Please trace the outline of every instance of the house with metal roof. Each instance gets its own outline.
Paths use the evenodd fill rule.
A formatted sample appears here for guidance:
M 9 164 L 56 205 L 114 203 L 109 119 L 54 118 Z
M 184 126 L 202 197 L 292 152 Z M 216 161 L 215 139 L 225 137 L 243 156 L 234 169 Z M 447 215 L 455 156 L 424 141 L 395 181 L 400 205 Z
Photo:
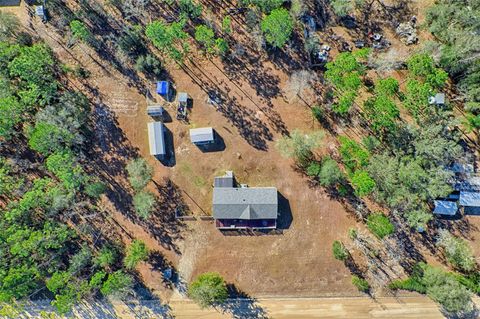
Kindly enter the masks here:
M 147 107 L 147 114 L 152 117 L 157 117 L 163 119 L 163 116 L 165 111 L 162 105 L 150 105 L 148 106 Z
M 213 194 L 213 215 L 218 229 L 275 229 L 277 224 L 278 210 L 278 195 L 276 187 L 249 187 L 245 185 L 237 186 L 232 172 L 227 172 L 226 176 L 220 177 L 215 179 Z
M 459 201 L 459 205 L 464 207 L 464 213 L 467 214 L 473 214 L 477 215 L 480 214 L 480 192 L 470 191 L 460 191 Z
M 162 122 L 151 122 L 147 124 L 149 142 L 150 154 L 160 159 L 164 158 L 166 154 L 165 139 L 165 130 L 164 126 Z
M 457 202 L 453 201 L 441 200 L 435 200 L 434 203 L 434 209 L 433 214 L 438 215 L 442 215 L 453 216 L 457 214 L 458 208 Z
M 434 105 L 444 105 L 445 103 L 445 94 L 443 93 L 438 93 L 429 98 L 429 104 Z
M 190 129 L 190 138 L 192 143 L 198 145 L 210 144 L 215 142 L 214 130 L 210 127 L 206 127 L 204 128 L 200 128 Z

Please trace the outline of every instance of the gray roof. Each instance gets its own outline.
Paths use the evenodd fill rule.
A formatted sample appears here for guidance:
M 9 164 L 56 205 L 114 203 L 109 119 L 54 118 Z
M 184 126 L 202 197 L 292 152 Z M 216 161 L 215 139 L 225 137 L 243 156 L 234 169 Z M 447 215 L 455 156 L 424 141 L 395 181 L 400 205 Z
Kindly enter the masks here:
M 227 171 L 225 175 L 220 177 L 215 177 L 214 180 L 214 187 L 234 187 L 234 181 L 233 172 L 231 171 Z
M 147 114 L 153 116 L 162 116 L 164 112 L 164 108 L 162 106 L 158 105 L 149 105 L 151 106 L 147 106 Z
M 478 192 L 471 192 L 461 191 L 460 194 L 459 202 L 461 206 L 480 207 L 480 193 Z
M 162 122 L 151 122 L 147 124 L 149 141 L 150 153 L 152 155 L 166 155 L 165 146 L 164 131 L 164 127 Z
M 213 129 L 210 127 L 205 127 L 207 128 L 202 128 L 190 129 L 190 138 L 192 143 L 207 142 L 214 141 L 214 136 Z
M 445 94 L 443 93 L 438 93 L 434 95 L 436 96 L 431 96 L 429 99 L 429 103 L 431 104 L 435 104 L 440 105 L 445 104 Z
M 453 201 L 452 201 L 435 200 L 434 203 L 435 207 L 433 213 L 439 215 L 448 215 L 452 216 L 456 214 L 458 209 L 457 203 Z
M 236 188 L 222 187 L 220 188 L 214 188 L 213 195 L 213 217 L 216 219 L 245 219 L 249 220 L 256 219 L 276 219 L 278 214 L 278 200 L 277 189 L 273 187 L 248 188 Z
M 179 92 L 178 95 L 178 101 L 181 102 L 187 102 L 188 98 L 188 94 L 184 92 Z

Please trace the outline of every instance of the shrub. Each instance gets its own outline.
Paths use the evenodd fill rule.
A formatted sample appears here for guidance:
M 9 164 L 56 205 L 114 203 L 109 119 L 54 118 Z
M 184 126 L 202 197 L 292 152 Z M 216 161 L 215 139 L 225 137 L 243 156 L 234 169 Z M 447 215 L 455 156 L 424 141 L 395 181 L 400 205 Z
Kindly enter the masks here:
M 348 169 L 352 171 L 366 167 L 368 165 L 370 156 L 369 152 L 365 149 L 358 143 L 353 140 L 343 136 L 340 136 L 339 139 L 340 145 L 340 149 L 339 149 L 343 162 Z
M 215 51 L 214 47 L 215 45 L 215 37 L 213 29 L 212 29 L 205 25 L 200 25 L 195 28 L 195 40 L 197 40 L 203 47 L 207 53 L 213 54 Z
M 374 214 L 370 214 L 367 218 L 367 226 L 370 231 L 376 236 L 381 239 L 393 233 L 395 229 L 394 225 L 391 223 L 387 216 L 386 216 L 381 213 L 372 213 Z
M 121 50 L 121 51 L 130 56 L 135 57 L 145 53 L 146 49 L 142 36 L 140 28 L 124 28 L 122 34 L 118 40 L 118 46 Z
M 331 157 L 327 156 L 322 159 L 321 169 L 318 174 L 319 182 L 321 186 L 327 187 L 335 185 L 343 181 L 344 177 L 343 173 L 340 169 L 337 163 Z
M 127 164 L 126 169 L 128 173 L 128 179 L 131 185 L 135 191 L 139 191 L 145 187 L 152 178 L 153 170 L 151 166 L 142 158 L 139 158 L 132 160 Z
M 143 219 L 147 219 L 150 215 L 154 208 L 155 202 L 155 197 L 151 192 L 145 191 L 141 191 L 134 196 L 133 200 L 133 204 L 137 215 Z
M 321 166 L 320 163 L 316 162 L 311 162 L 308 166 L 306 171 L 307 175 L 313 177 L 317 177 L 319 174 L 321 170 Z
M 358 290 L 363 292 L 367 292 L 370 290 L 370 286 L 367 280 L 363 279 L 356 275 L 353 275 L 352 278 L 352 284 L 357 287 Z
M 210 272 L 199 275 L 189 286 L 188 291 L 188 296 L 198 303 L 202 308 L 210 306 L 217 304 L 222 303 L 227 299 L 228 295 L 227 287 L 223 278 L 217 273 Z
M 202 6 L 201 4 L 197 4 L 192 0 L 179 0 L 178 3 L 181 12 L 186 15 L 192 19 L 194 19 L 200 17 L 202 13 Z
M 188 50 L 188 47 L 184 40 L 188 38 L 188 34 L 182 30 L 185 25 L 185 19 L 181 19 L 180 21 L 167 24 L 161 21 L 155 21 L 148 24 L 145 30 L 145 34 L 152 42 L 155 47 L 161 51 L 168 54 L 170 58 L 176 61 L 183 61 L 184 55 Z
M 406 278 L 408 279 L 400 280 L 395 280 L 391 282 L 388 286 L 390 289 L 395 290 L 400 290 L 398 289 L 404 290 L 413 291 L 424 294 L 426 293 L 426 288 L 418 279 L 414 278 Z
M 117 250 L 112 247 L 108 247 L 106 246 L 101 248 L 97 257 L 95 258 L 94 263 L 99 266 L 105 268 L 114 265 L 118 257 L 118 253 Z
M 19 20 L 15 14 L 10 12 L 0 11 L 0 41 L 6 41 L 10 39 L 15 36 L 15 35 L 20 28 L 20 24 Z
M 324 111 L 318 106 L 313 106 L 312 109 L 312 116 L 319 122 L 324 120 Z
M 107 187 L 104 183 L 98 181 L 96 182 L 90 183 L 86 185 L 85 184 L 84 192 L 89 196 L 95 199 L 97 199 L 106 191 Z
M 335 14 L 336 14 L 341 17 L 346 16 L 353 10 L 354 6 L 354 1 L 350 0 L 332 0 L 330 3 Z
M 462 239 L 454 236 L 448 232 L 448 230 L 443 229 L 439 231 L 438 245 L 443 248 L 448 261 L 456 268 L 465 271 L 470 271 L 474 269 L 476 265 L 474 257 L 471 249 L 466 242 Z
M 77 20 L 72 20 L 70 23 L 70 29 L 72 33 L 73 38 L 76 39 L 80 40 L 86 43 L 91 43 L 92 39 L 92 35 L 90 31 L 86 25 L 82 22 Z
M 145 243 L 139 240 L 133 240 L 129 247 L 128 247 L 126 256 L 124 260 L 124 264 L 127 269 L 133 269 L 137 266 L 139 262 L 144 261 L 148 259 L 149 252 L 147 247 L 146 247 Z
M 336 240 L 336 241 L 333 242 L 332 249 L 334 258 L 338 260 L 344 261 L 348 258 L 349 254 L 347 249 L 345 247 L 342 242 Z
M 74 137 L 71 133 L 64 129 L 60 129 L 54 125 L 42 122 L 38 122 L 35 126 L 29 135 L 29 139 L 28 143 L 31 148 L 36 151 L 44 155 L 48 155 L 56 151 L 61 151 L 66 148 L 70 146 Z
M 140 72 L 144 73 L 147 76 L 151 78 L 158 78 L 161 74 L 163 70 L 162 64 L 160 60 L 157 59 L 154 55 L 148 54 L 146 55 L 142 55 L 138 57 L 135 63 L 135 69 Z
M 225 16 L 222 21 L 222 31 L 227 34 L 231 34 L 232 31 L 231 26 L 231 17 L 229 16 Z
M 279 48 L 284 46 L 289 38 L 293 30 L 293 22 L 291 17 L 286 9 L 281 8 L 274 10 L 267 16 L 262 20 L 261 25 L 261 29 L 265 37 L 266 42 L 276 48 Z
M 353 173 L 353 174 L 350 179 L 353 187 L 357 196 L 362 197 L 366 196 L 372 193 L 375 189 L 376 185 L 375 181 L 371 178 L 367 171 L 362 170 L 358 170 Z
M 126 296 L 131 290 L 133 286 L 134 282 L 133 278 L 129 275 L 120 270 L 115 272 L 108 275 L 107 280 L 103 284 L 100 290 L 103 295 L 108 296 L 113 296 L 119 298 Z
M 304 167 L 308 165 L 312 156 L 312 150 L 318 147 L 324 135 L 323 132 L 319 131 L 308 134 L 305 134 L 298 130 L 293 130 L 289 137 L 284 136 L 276 142 L 276 146 L 282 155 L 286 157 L 294 158 L 298 165 Z
M 69 151 L 62 151 L 60 152 L 56 152 L 48 157 L 46 163 L 47 169 L 53 173 L 63 184 L 67 190 L 78 190 L 84 182 L 86 178 L 83 169 L 76 161 L 75 155 Z

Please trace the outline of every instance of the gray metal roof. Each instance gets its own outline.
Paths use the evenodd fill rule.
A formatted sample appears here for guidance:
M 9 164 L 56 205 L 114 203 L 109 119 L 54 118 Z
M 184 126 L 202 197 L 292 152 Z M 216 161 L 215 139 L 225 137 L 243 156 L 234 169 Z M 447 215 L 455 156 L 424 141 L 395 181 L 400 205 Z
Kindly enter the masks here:
M 216 177 L 214 179 L 214 187 L 234 187 L 234 179 L 233 172 L 228 170 L 224 176 Z
M 214 133 L 212 128 L 210 127 L 204 127 L 206 128 L 202 128 L 190 129 L 190 138 L 192 143 L 207 142 L 214 141 Z
M 153 116 L 162 116 L 164 112 L 164 108 L 162 106 L 158 105 L 149 105 L 151 106 L 147 106 L 147 114 Z
M 164 127 L 162 122 L 151 122 L 147 124 L 149 141 L 150 153 L 152 155 L 166 155 L 165 146 L 164 131 Z
M 188 93 L 183 92 L 179 92 L 178 95 L 178 101 L 181 102 L 187 102 L 188 100 Z
M 461 206 L 480 207 L 480 193 L 478 192 L 471 192 L 461 191 L 460 194 L 459 202 Z
M 245 219 L 249 220 L 254 219 L 276 219 L 278 214 L 278 200 L 277 189 L 273 187 L 248 188 L 238 188 L 222 187 L 220 188 L 214 188 L 213 195 L 213 217 L 216 219 Z
M 456 214 L 458 209 L 457 203 L 453 201 L 452 201 L 435 200 L 434 203 L 435 207 L 433 213 L 439 215 L 448 215 L 452 216 Z

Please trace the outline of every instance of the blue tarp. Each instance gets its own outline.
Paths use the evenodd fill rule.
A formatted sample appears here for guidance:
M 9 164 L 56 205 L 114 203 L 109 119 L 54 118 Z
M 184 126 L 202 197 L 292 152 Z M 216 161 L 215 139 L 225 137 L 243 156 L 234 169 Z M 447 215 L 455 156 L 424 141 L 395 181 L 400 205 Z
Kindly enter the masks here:
M 478 192 L 471 192 L 461 191 L 459 201 L 461 206 L 480 207 L 480 193 Z
M 443 215 L 448 215 L 452 216 L 456 214 L 458 209 L 457 203 L 453 201 L 452 201 L 435 200 L 434 203 L 435 207 L 433 212 L 434 214 Z
M 161 82 L 157 82 L 157 87 L 156 92 L 161 95 L 167 95 L 169 91 L 169 82 L 167 81 L 159 81 Z

